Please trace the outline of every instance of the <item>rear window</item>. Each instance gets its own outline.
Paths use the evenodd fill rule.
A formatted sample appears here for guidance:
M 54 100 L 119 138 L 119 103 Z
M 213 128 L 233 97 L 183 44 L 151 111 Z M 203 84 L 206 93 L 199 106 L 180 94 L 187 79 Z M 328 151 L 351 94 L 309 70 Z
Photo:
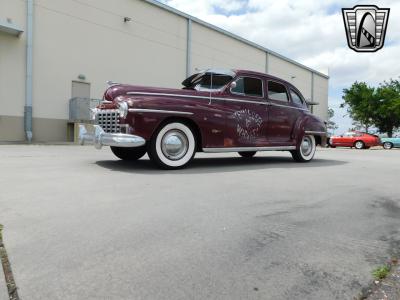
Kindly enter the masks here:
M 302 97 L 295 91 L 291 89 L 290 92 L 292 100 L 293 103 L 302 106 L 304 102 L 303 101 Z
M 289 100 L 288 94 L 285 86 L 284 85 L 277 82 L 272 81 L 268 81 L 268 98 L 270 99 L 279 101 L 288 102 Z

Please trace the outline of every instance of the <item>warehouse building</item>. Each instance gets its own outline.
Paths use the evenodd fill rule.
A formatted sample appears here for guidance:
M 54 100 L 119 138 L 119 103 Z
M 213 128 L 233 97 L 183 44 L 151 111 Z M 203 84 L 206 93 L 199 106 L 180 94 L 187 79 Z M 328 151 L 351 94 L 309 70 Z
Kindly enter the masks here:
M 328 91 L 328 76 L 263 47 L 153 0 L 121 0 L 115 1 L 98 0 L 0 0 L 0 141 L 23 141 L 31 138 L 35 141 L 70 141 L 74 123 L 74 112 L 71 112 L 70 100 L 101 99 L 108 81 L 166 87 L 179 87 L 183 79 L 200 69 L 215 68 L 225 68 L 246 69 L 263 72 L 283 78 L 295 85 L 307 99 L 320 104 L 313 107 L 313 112 L 323 119 L 327 119 Z

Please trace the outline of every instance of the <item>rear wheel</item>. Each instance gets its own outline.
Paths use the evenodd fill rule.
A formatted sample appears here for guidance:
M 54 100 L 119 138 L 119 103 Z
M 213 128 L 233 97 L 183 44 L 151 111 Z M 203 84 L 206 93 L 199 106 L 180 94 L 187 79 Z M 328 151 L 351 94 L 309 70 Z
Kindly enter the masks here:
M 249 158 L 253 157 L 256 153 L 256 151 L 251 151 L 247 152 L 238 152 L 239 155 L 244 158 Z
M 310 135 L 305 135 L 302 140 L 300 145 L 298 149 L 291 151 L 292 156 L 295 161 L 300 162 L 307 162 L 312 160 L 315 154 L 316 148 L 316 144 L 314 136 Z
M 364 149 L 365 147 L 365 145 L 363 141 L 356 141 L 354 144 L 354 146 L 355 148 L 361 150 L 359 149 Z
M 180 122 L 172 122 L 160 127 L 153 136 L 150 142 L 148 154 L 151 160 L 159 167 L 165 169 L 177 169 L 185 167 L 194 157 L 196 150 L 196 139 L 190 127 Z
M 392 149 L 393 148 L 393 144 L 389 142 L 384 142 L 383 144 L 383 148 L 387 150 Z
M 139 147 L 117 147 L 111 146 L 110 148 L 114 155 L 123 160 L 127 160 L 132 161 L 137 160 L 144 156 L 146 153 L 146 148 L 145 146 Z

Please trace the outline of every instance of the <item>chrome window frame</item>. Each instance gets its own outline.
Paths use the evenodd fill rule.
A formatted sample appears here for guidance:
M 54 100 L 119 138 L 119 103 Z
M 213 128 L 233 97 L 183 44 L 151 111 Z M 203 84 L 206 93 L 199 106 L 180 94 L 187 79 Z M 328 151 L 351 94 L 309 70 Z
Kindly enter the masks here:
M 232 87 L 229 88 L 229 92 L 233 95 L 238 95 L 248 97 L 252 97 L 261 99 L 265 99 L 265 93 L 264 80 L 258 77 L 254 76 L 252 76 L 240 75 L 232 80 L 229 84 L 229 86 L 234 82 L 235 82 L 241 78 L 251 78 L 260 80 L 262 84 L 262 96 L 248 95 L 244 93 L 242 93 L 232 92 Z
M 285 103 L 290 104 L 291 102 L 291 97 L 288 92 L 288 88 L 285 83 L 280 82 L 276 80 L 271 79 L 267 79 L 267 88 L 266 93 L 268 101 L 269 100 L 275 101 L 279 101 L 281 103 Z M 269 82 L 273 82 L 281 85 L 285 87 L 287 97 L 287 101 L 277 99 L 273 99 L 269 97 Z

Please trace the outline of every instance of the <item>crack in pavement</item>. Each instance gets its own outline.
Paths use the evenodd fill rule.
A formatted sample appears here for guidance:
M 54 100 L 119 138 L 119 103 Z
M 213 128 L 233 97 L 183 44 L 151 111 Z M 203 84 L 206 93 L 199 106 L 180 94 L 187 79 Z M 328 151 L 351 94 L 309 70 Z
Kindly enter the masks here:
M 8 294 L 10 300 L 20 300 L 19 296 L 18 295 L 17 288 L 12 271 L 5 246 L 3 242 L 2 229 L 3 231 L 3 225 L 0 224 L 0 255 L 1 263 L 2 265 L 5 278 Z

